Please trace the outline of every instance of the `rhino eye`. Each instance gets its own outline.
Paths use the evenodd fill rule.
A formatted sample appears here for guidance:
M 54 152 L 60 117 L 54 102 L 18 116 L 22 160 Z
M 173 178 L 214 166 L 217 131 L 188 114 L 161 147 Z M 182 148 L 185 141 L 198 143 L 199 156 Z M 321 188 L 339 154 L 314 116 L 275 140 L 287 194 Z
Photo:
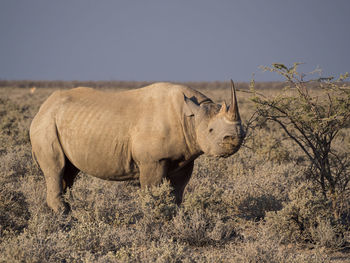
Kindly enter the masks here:
M 213 132 L 213 129 L 211 127 L 209 130 L 209 133 Z

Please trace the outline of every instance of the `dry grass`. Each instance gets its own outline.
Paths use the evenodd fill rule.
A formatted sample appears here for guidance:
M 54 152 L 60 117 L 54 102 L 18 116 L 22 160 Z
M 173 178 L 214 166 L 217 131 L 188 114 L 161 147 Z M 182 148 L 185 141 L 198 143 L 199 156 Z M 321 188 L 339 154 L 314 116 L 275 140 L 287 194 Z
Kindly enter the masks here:
M 74 186 L 65 196 L 72 207 L 72 213 L 64 218 L 55 214 L 46 206 L 44 179 L 41 172 L 32 162 L 28 131 L 31 120 L 41 104 L 55 89 L 37 88 L 33 94 L 29 88 L 0 88 L 0 262 L 349 262 L 349 229 L 337 229 L 325 215 L 327 211 L 318 205 L 317 193 L 313 197 L 312 185 L 305 181 L 303 171 L 303 158 L 297 147 L 284 139 L 280 130 L 273 126 L 265 127 L 252 131 L 244 147 L 235 155 L 227 159 L 219 159 L 203 156 L 196 161 L 193 176 L 186 190 L 183 204 L 178 208 L 174 206 L 169 185 L 165 182 L 159 187 L 141 191 L 136 182 L 112 182 L 100 180 L 81 173 Z M 214 89 L 204 88 L 203 92 L 217 101 L 229 100 L 229 89 Z M 247 119 L 253 110 L 246 93 L 239 93 L 242 118 Z M 303 219 L 306 231 L 302 231 L 289 220 L 296 210 Z M 349 132 L 345 130 L 343 143 L 350 144 Z M 266 87 L 266 95 L 274 92 Z

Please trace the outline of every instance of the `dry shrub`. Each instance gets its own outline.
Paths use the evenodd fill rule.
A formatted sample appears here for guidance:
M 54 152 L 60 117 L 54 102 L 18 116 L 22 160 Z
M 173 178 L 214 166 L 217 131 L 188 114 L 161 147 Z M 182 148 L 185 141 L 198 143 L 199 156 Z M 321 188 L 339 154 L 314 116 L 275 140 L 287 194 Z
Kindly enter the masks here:
M 235 236 L 234 226 L 234 222 L 228 215 L 229 207 L 224 201 L 224 191 L 215 185 L 211 184 L 204 180 L 198 185 L 194 191 L 187 194 L 182 205 L 178 208 L 175 204 L 175 200 L 169 183 L 165 181 L 159 186 L 153 187 L 143 190 L 138 191 L 139 198 L 138 205 L 142 211 L 143 217 L 139 220 L 135 226 L 141 239 L 153 241 L 163 238 L 174 239 L 178 242 L 193 245 L 201 246 L 214 243 L 221 243 L 227 241 Z
M 198 209 L 194 209 L 190 212 L 185 212 L 184 209 L 180 209 L 178 213 L 174 219 L 172 223 L 172 231 L 173 235 L 178 241 L 183 242 L 190 245 L 201 246 L 224 243 L 230 240 L 233 240 L 237 235 L 235 229 L 235 222 L 232 220 L 222 220 L 218 214 L 215 219 L 213 215 L 208 213 L 208 211 Z
M 345 229 L 343 227 L 335 218 L 330 207 L 330 203 L 326 201 L 324 197 L 318 189 L 310 182 L 304 181 L 290 191 L 289 197 L 290 201 L 285 202 L 282 210 L 275 212 L 269 212 L 265 219 L 271 230 L 282 243 L 310 243 L 327 247 L 339 247 L 344 244 L 343 233 Z
M 67 234 L 63 232 L 62 238 L 64 238 L 65 244 L 72 248 L 73 251 L 88 251 L 94 254 L 98 253 L 105 254 L 109 251 L 113 251 L 122 245 L 117 235 L 116 234 L 116 230 L 111 228 L 110 226 L 100 221 L 93 222 L 89 221 L 85 222 L 79 221 L 79 224 L 74 224 L 74 226 Z
M 38 176 L 42 174 L 38 167 L 33 162 L 29 143 L 25 143 L 27 144 L 12 146 L 14 147 L 7 147 L 6 152 L 0 153 L 0 168 L 1 166 L 0 176 L 6 181 L 10 181 L 15 182 L 16 180 L 25 176 L 34 175 Z
M 290 162 L 292 160 L 292 156 L 289 150 L 290 146 L 285 142 L 283 137 L 280 136 L 280 133 L 277 128 L 272 125 L 272 127 L 266 126 L 266 123 L 259 125 L 261 129 L 255 129 L 254 131 L 250 131 L 250 135 L 246 141 L 247 146 L 253 150 L 255 154 L 259 156 L 265 160 L 275 162 L 279 164 L 286 163 Z
M 166 221 L 171 220 L 175 214 L 176 210 L 175 197 L 172 192 L 173 190 L 168 181 L 165 179 L 161 185 L 139 190 L 138 192 L 139 196 L 139 201 L 140 207 L 143 213 L 143 217 L 153 222 Z
M 318 245 L 322 247 L 331 248 L 338 248 L 343 246 L 345 241 L 342 231 L 339 231 L 338 226 L 333 223 L 331 223 L 329 219 L 325 219 L 321 217 L 317 216 L 317 223 L 316 227 L 311 228 L 310 230 L 312 238 L 315 242 Z
M 139 246 L 133 245 L 129 247 L 124 247 L 120 249 L 115 253 L 108 254 L 109 260 L 104 262 L 149 262 L 166 263 L 175 262 L 173 263 L 185 262 L 186 256 L 186 246 L 176 243 L 174 243 L 172 239 L 160 238 L 159 240 L 155 240 L 150 242 L 150 243 Z
M 275 164 L 271 162 L 267 162 L 256 166 L 249 164 L 250 169 L 246 169 L 239 163 L 235 164 L 236 168 L 237 168 L 234 173 L 234 186 L 226 192 L 227 198 L 235 208 L 235 214 L 241 218 L 244 218 L 250 220 L 258 220 L 263 219 L 267 211 L 276 211 L 282 209 L 282 202 L 287 199 L 289 187 L 298 176 L 299 172 L 295 168 L 294 164 Z
M 119 227 L 131 224 L 135 224 L 136 220 L 140 217 L 140 212 L 136 205 L 137 198 L 137 194 L 136 192 L 138 188 L 129 183 L 122 183 L 107 181 L 90 176 L 84 173 L 80 173 L 77 177 L 72 188 L 68 189 L 64 197 L 71 206 L 72 210 L 72 215 L 79 220 L 87 221 L 88 220 L 92 222 L 97 221 L 101 221 L 112 226 Z
M 135 228 L 139 241 L 143 240 L 143 243 L 155 242 L 156 241 L 163 238 L 168 237 L 171 221 L 175 214 L 177 209 L 175 202 L 175 197 L 173 194 L 173 189 L 165 179 L 161 185 L 138 190 L 135 198 L 137 199 L 135 205 L 141 216 L 136 220 Z
M 226 214 L 229 207 L 225 204 L 224 199 L 225 198 L 224 194 L 224 190 L 219 187 L 215 184 L 208 182 L 208 180 L 202 180 L 201 184 L 197 185 L 197 187 L 191 192 L 187 194 L 185 199 L 183 203 L 184 210 L 187 212 L 199 209 L 200 210 L 207 211 L 208 213 L 221 214 L 223 215 Z
M 18 233 L 24 229 L 27 225 L 28 220 L 30 215 L 28 209 L 28 205 L 22 193 L 11 188 L 11 184 L 1 188 L 0 191 L 0 243 L 2 239 L 8 235 L 13 235 Z
M 254 227 L 256 232 L 251 235 L 246 241 L 229 248 L 232 252 L 233 258 L 232 262 L 247 263 L 253 263 L 257 262 L 266 263 L 278 263 L 282 262 L 287 263 L 302 263 L 306 262 L 315 263 L 319 263 L 321 262 L 326 263 L 330 262 L 327 256 L 322 255 L 322 254 L 319 250 L 311 251 L 308 253 L 300 253 L 300 251 L 290 249 L 284 246 L 281 246 L 279 240 L 272 236 L 269 229 L 262 224 L 261 223 L 258 227 Z
M 118 238 L 116 238 L 116 232 L 107 225 L 104 225 L 102 222 L 90 223 L 79 222 L 79 223 L 70 222 L 66 219 L 59 219 L 55 218 L 49 218 L 43 222 L 35 224 L 36 229 L 29 229 L 24 231 L 19 235 L 11 239 L 7 240 L 7 245 L 2 248 L 3 258 L 1 259 L 5 262 L 80 262 L 93 254 L 95 259 L 98 257 L 116 249 L 118 245 Z M 54 224 L 48 221 L 56 219 Z
M 204 179 L 202 183 L 197 186 L 194 191 L 187 194 L 185 199 L 176 216 L 173 221 L 173 232 L 175 237 L 181 241 L 193 245 L 202 246 L 207 244 L 220 243 L 228 241 L 236 237 L 235 224 L 234 219 L 228 215 L 232 213 L 232 207 L 230 207 L 230 203 L 224 200 L 226 197 L 224 192 L 221 188 L 214 184 L 210 184 Z
M 30 123 L 30 117 L 28 113 L 28 106 L 23 105 L 19 105 L 7 98 L 0 98 L 0 152 L 6 151 L 6 148 L 12 146 L 22 144 L 29 142 L 29 136 L 28 129 L 27 125 L 21 125 L 24 123 Z
M 38 169 L 32 164 L 32 160 L 29 141 L 27 125 L 29 124 L 28 110 L 27 106 L 21 106 L 15 103 L 6 97 L 0 97 L 0 183 L 0 241 L 12 235 L 17 235 L 28 225 L 28 221 L 30 217 L 29 207 L 26 196 L 21 189 L 21 184 L 17 183 L 25 176 L 37 173 Z

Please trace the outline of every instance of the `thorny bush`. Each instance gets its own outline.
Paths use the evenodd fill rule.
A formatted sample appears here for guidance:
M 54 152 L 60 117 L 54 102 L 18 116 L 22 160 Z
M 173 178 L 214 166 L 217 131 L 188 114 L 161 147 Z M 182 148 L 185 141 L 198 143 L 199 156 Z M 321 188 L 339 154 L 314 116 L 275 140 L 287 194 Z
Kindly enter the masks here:
M 257 120 L 261 122 L 270 121 L 276 123 L 284 132 L 286 137 L 294 142 L 301 150 L 309 162 L 304 162 L 306 178 L 312 181 L 316 185 L 323 197 L 323 202 L 332 214 L 332 218 L 329 222 L 333 224 L 349 225 L 350 220 L 349 201 L 350 191 L 349 187 L 350 175 L 350 158 L 348 150 L 349 145 L 344 135 L 344 131 L 350 127 L 350 86 L 344 81 L 349 77 L 348 73 L 341 75 L 338 79 L 324 78 L 305 80 L 308 75 L 297 72 L 300 63 L 295 63 L 289 68 L 282 64 L 274 64 L 270 67 L 263 67 L 265 71 L 275 72 L 286 79 L 286 84 L 283 91 L 272 97 L 266 97 L 258 93 L 254 86 L 254 81 L 251 82 L 251 90 L 254 95 L 252 99 L 256 106 Z M 303 224 L 299 221 L 299 228 L 305 228 Z

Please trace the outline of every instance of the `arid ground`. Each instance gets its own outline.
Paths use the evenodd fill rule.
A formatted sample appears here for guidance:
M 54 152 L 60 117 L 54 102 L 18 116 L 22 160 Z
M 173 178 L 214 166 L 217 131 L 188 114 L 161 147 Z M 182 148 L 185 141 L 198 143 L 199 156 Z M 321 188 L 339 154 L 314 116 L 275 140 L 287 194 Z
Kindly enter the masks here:
M 305 165 L 307 161 L 296 144 L 287 139 L 282 130 L 275 125 L 265 123 L 248 130 L 248 135 L 242 148 L 234 155 L 226 159 L 216 159 L 204 155 L 197 159 L 191 181 L 186 188 L 183 205 L 175 207 L 168 183 L 145 191 L 140 191 L 138 182 L 115 182 L 105 181 L 80 173 L 73 187 L 65 195 L 65 199 L 71 204 L 72 210 L 68 216 L 55 215 L 47 206 L 45 200 L 45 181 L 40 169 L 33 163 L 28 132 L 31 121 L 42 103 L 57 87 L 38 87 L 34 89 L 32 84 L 27 84 L 0 88 L 0 262 L 350 262 L 350 230 L 347 224 L 340 230 L 329 221 L 324 219 L 324 210 L 316 185 L 305 177 Z M 188 83 L 220 104 L 223 100 L 230 101 L 230 85 L 222 83 Z M 249 99 L 250 93 L 240 91 L 238 95 L 242 118 L 246 123 L 254 111 L 254 105 Z M 279 91 L 279 84 L 263 83 L 258 85 L 266 97 Z M 104 87 L 97 87 L 110 92 L 132 87 L 133 83 L 113 87 L 113 83 Z M 339 143 L 350 146 L 350 132 L 346 130 L 340 134 Z M 245 90 L 248 84 L 240 83 L 236 88 Z M 348 188 L 344 192 L 350 197 Z

